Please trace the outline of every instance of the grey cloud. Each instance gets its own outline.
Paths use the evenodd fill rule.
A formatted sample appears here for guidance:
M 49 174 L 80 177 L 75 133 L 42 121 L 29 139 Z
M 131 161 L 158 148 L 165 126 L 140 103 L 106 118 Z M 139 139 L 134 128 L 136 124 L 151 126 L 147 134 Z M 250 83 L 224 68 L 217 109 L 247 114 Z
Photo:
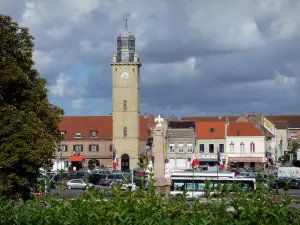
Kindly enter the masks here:
M 25 7 L 25 3 L 27 2 L 20 0 L 8 0 L 10 1 L 4 0 L 0 0 L 1 11 L 0 13 L 4 13 L 7 15 L 11 16 L 14 20 L 18 20 L 21 19 L 22 14 Z
M 281 23 L 275 30 L 270 28 L 274 22 L 296 13 L 298 5 L 290 1 L 275 1 L 271 4 L 266 1 L 214 1 L 164 1 L 132 1 L 129 5 L 128 1 L 104 1 L 103 5 L 98 5 L 79 16 L 73 12 L 68 12 L 68 6 L 72 1 L 57 2 L 60 8 L 55 8 L 55 4 L 50 3 L 45 6 L 52 14 L 40 15 L 42 22 L 38 27 L 33 24 L 30 28 L 36 38 L 36 50 L 42 54 L 37 60 L 37 65 L 43 76 L 47 78 L 50 84 L 54 83 L 60 73 L 68 73 L 78 62 L 97 69 L 74 82 L 87 82 L 83 85 L 86 91 L 82 98 L 88 98 L 111 99 L 111 69 L 109 63 L 116 50 L 116 42 L 115 38 L 118 32 L 122 30 L 124 25 L 123 17 L 124 13 L 130 12 L 129 28 L 137 34 L 137 50 L 140 54 L 143 64 L 141 77 L 141 111 L 157 113 L 161 111 L 169 115 L 176 114 L 180 116 L 187 114 L 213 114 L 258 113 L 262 111 L 269 113 L 292 113 L 300 110 L 300 106 L 297 102 L 300 96 L 299 87 L 300 38 L 295 31 L 287 33 L 294 37 L 290 39 L 278 39 L 276 31 L 281 28 Z M 24 7 L 24 1 L 19 1 L 15 8 L 8 6 L 3 10 L 20 20 Z M 191 57 L 195 57 L 196 63 L 195 68 L 175 70 L 173 66 L 185 67 L 181 63 Z M 65 36 L 55 37 L 55 32 L 66 32 Z M 99 106 L 92 104 L 93 112 Z M 72 73 L 67 75 L 72 78 Z M 92 3 L 87 0 L 86 4 Z M 282 77 L 277 78 L 279 73 Z M 76 16 L 76 20 L 71 19 Z

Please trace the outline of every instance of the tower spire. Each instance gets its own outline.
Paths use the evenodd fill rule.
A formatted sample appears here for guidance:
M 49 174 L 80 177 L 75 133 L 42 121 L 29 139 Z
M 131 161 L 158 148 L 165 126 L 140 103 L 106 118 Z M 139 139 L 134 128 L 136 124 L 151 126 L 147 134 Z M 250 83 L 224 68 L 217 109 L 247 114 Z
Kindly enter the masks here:
M 128 26 L 128 18 L 130 14 L 126 13 L 125 16 L 125 30 L 127 30 Z

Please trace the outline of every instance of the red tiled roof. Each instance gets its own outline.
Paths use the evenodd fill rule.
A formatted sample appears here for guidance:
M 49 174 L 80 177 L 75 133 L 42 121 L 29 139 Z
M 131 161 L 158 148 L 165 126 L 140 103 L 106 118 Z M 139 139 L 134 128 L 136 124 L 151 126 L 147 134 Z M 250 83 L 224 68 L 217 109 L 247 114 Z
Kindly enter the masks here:
M 240 117 L 238 116 L 189 116 L 187 117 L 183 117 L 182 120 L 197 121 L 226 121 L 226 117 L 228 118 L 229 122 L 234 122 Z
M 258 129 L 255 126 L 252 122 L 233 122 L 229 124 L 227 128 L 227 136 L 264 136 L 264 134 Z
M 59 126 L 60 131 L 67 131 L 66 140 L 88 140 L 111 139 L 113 135 L 113 129 L 112 116 L 64 116 Z M 140 139 L 143 140 L 147 139 L 147 119 L 142 116 L 140 118 Z M 98 131 L 98 138 L 91 137 L 90 131 Z M 81 138 L 75 138 L 77 132 L 81 132 Z
M 287 121 L 270 121 L 275 125 L 276 129 L 287 129 L 288 128 L 287 123 Z
M 225 122 L 223 121 L 197 121 L 196 124 L 196 135 L 197 139 L 210 139 L 225 138 Z M 211 132 L 211 128 L 213 128 L 213 132 Z
M 300 114 L 296 114 L 292 115 L 264 115 L 270 122 L 271 120 L 273 124 L 274 121 L 279 121 L 281 122 L 286 121 L 289 128 L 300 128 Z M 215 121 L 219 120 L 226 121 L 226 117 L 228 117 L 229 122 L 234 122 L 241 116 L 234 116 L 236 115 L 229 116 L 225 116 L 222 115 L 218 116 L 190 116 L 184 117 L 181 119 L 186 120 L 205 121 Z M 248 118 L 255 117 L 260 117 L 261 114 L 247 114 Z M 284 128 L 280 128 L 278 129 L 282 129 Z
M 287 123 L 288 128 L 300 128 L 300 115 L 298 114 L 294 115 L 265 115 L 265 117 L 273 123 L 273 121 L 286 121 Z

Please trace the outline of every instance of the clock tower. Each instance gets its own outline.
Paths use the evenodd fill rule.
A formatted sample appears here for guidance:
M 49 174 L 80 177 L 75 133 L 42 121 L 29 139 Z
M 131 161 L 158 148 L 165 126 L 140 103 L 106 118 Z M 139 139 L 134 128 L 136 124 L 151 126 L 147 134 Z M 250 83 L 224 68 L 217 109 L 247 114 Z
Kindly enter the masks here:
M 119 161 L 118 169 L 124 170 L 136 168 L 139 161 L 140 147 L 140 80 L 139 78 L 141 65 L 139 56 L 135 49 L 135 35 L 131 32 L 127 30 L 127 21 L 126 23 L 125 30 L 117 35 L 117 53 L 113 57 L 111 65 L 112 65 L 112 85 L 113 129 L 113 149 L 117 154 Z

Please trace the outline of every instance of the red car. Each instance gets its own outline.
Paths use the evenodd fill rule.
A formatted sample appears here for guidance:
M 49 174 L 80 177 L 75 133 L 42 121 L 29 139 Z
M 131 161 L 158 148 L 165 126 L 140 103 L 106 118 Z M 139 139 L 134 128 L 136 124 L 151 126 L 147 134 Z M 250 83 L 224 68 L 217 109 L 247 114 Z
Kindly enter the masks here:
M 141 177 L 146 173 L 142 170 L 134 170 L 134 176 L 139 177 Z

